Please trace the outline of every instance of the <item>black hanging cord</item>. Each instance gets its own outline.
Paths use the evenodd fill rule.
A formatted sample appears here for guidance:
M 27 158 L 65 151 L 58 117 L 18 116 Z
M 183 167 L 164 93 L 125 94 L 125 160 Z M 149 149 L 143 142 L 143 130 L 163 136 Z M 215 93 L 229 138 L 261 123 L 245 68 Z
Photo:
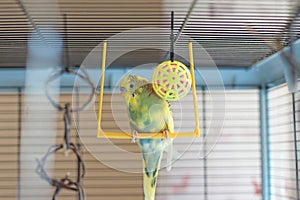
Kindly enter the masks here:
M 193 11 L 198 0 L 193 0 L 191 3 L 187 13 L 184 19 L 184 20 L 181 25 L 178 32 L 177 33 L 175 37 L 174 35 L 173 46 L 175 46 L 177 42 L 180 38 L 180 37 L 182 34 L 190 18 Z M 162 60 L 166 61 L 169 57 L 170 52 L 168 51 L 164 57 L 164 59 Z
M 174 59 L 174 11 L 172 11 L 171 14 L 171 27 L 170 42 L 170 59 L 173 63 Z

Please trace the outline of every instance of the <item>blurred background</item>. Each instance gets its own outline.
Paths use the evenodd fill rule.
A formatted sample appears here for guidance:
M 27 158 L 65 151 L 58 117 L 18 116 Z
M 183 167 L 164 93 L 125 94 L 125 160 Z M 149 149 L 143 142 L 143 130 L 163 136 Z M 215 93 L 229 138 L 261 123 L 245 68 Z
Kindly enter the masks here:
M 300 97 L 298 89 L 300 64 L 299 22 L 300 2 L 296 0 L 197 0 L 84 0 L 1 0 L 0 5 L 0 167 L 0 199 L 51 199 L 57 191 L 57 199 L 80 199 L 78 192 L 58 187 L 50 178 L 70 184 L 72 189 L 85 191 L 86 199 L 123 200 L 143 200 L 142 174 L 138 173 L 141 169 L 141 161 L 119 154 L 120 150 L 126 152 L 138 152 L 137 145 L 123 139 L 106 140 L 96 137 L 98 102 L 103 101 L 102 128 L 106 131 L 129 131 L 127 114 L 117 87 L 122 76 L 128 73 L 150 77 L 157 64 L 169 59 L 170 35 L 170 13 L 174 10 L 174 33 L 175 59 L 189 66 L 187 41 L 193 40 L 196 75 L 197 101 L 201 134 L 199 138 L 177 138 L 174 145 L 177 153 L 171 173 L 160 169 L 156 199 L 161 200 L 241 200 L 290 200 L 299 199 L 299 140 L 298 136 Z M 190 92 L 185 98 L 171 104 L 177 132 L 192 131 L 195 126 L 192 94 Z M 85 177 L 77 178 L 83 168 L 73 151 L 66 151 L 64 146 L 45 160 L 44 156 L 52 145 L 64 145 L 66 131 L 76 147 L 76 151 L 85 164 Z M 107 40 L 107 60 L 103 100 L 98 98 L 100 83 L 103 40 Z M 64 118 L 65 104 L 70 103 L 73 108 L 86 108 L 80 112 L 73 112 L 70 118 Z M 65 128 L 70 124 L 70 132 Z

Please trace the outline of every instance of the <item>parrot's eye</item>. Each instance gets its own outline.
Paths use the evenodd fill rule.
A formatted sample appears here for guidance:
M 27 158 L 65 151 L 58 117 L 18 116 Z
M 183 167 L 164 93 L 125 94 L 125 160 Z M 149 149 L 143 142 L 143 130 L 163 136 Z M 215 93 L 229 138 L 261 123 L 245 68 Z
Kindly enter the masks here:
M 129 87 L 132 89 L 134 86 L 134 84 L 130 84 Z

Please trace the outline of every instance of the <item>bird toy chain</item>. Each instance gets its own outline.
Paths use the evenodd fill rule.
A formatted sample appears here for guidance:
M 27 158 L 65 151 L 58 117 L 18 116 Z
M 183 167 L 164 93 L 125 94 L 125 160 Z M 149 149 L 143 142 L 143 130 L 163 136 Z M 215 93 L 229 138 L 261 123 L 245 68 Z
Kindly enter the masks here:
M 92 101 L 95 91 L 94 85 L 90 79 L 85 71 L 80 72 L 73 69 L 68 68 L 64 68 L 55 73 L 47 79 L 46 90 L 46 95 L 51 103 L 56 109 L 60 111 L 64 111 L 63 117 L 64 123 L 64 140 L 63 144 L 57 144 L 50 147 L 45 155 L 41 159 L 37 159 L 38 164 L 36 168 L 36 172 L 40 177 L 42 179 L 46 181 L 51 185 L 56 188 L 52 197 L 52 200 L 55 200 L 61 190 L 61 189 L 65 189 L 77 192 L 79 200 L 85 200 L 85 192 L 82 183 L 83 179 L 85 175 L 85 165 L 79 150 L 75 144 L 70 141 L 70 136 L 72 116 L 72 112 L 79 112 L 85 109 Z M 62 76 L 64 73 L 73 74 L 77 76 L 88 83 L 91 87 L 92 91 L 90 97 L 86 103 L 82 106 L 78 108 L 72 108 L 70 103 L 67 103 L 63 106 L 53 100 L 49 94 L 48 90 L 48 86 L 50 82 Z M 66 157 L 69 151 L 73 152 L 77 159 L 77 168 L 76 181 L 74 181 L 70 178 L 68 173 L 64 178 L 58 179 L 49 177 L 49 176 L 45 168 L 46 163 L 49 156 L 57 153 L 60 150 L 64 150 Z

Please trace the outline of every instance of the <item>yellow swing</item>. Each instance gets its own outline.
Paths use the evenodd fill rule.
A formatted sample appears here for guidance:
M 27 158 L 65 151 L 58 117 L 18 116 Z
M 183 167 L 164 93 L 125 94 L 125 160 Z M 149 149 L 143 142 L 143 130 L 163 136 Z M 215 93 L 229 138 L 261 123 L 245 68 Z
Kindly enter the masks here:
M 197 106 L 196 87 L 195 83 L 192 41 L 188 45 L 189 49 L 190 68 L 191 74 L 185 65 L 180 62 L 174 60 L 170 60 L 163 62 L 157 66 L 153 73 L 152 78 L 152 82 L 154 91 L 162 98 L 170 101 L 179 99 L 187 94 L 192 86 L 193 99 L 194 107 L 194 112 L 195 128 L 193 132 L 179 132 L 169 133 L 168 136 L 169 138 L 186 137 L 199 137 L 200 135 L 199 122 Z M 97 137 L 100 138 L 129 139 L 132 139 L 132 133 L 116 132 L 104 132 L 101 127 L 102 107 L 104 84 L 105 65 L 106 57 L 106 52 L 107 44 L 105 40 L 103 44 L 102 67 L 102 71 L 99 101 L 98 120 Z M 153 134 L 155 133 L 142 133 L 138 134 L 137 138 L 165 138 L 165 135 L 162 133 Z

